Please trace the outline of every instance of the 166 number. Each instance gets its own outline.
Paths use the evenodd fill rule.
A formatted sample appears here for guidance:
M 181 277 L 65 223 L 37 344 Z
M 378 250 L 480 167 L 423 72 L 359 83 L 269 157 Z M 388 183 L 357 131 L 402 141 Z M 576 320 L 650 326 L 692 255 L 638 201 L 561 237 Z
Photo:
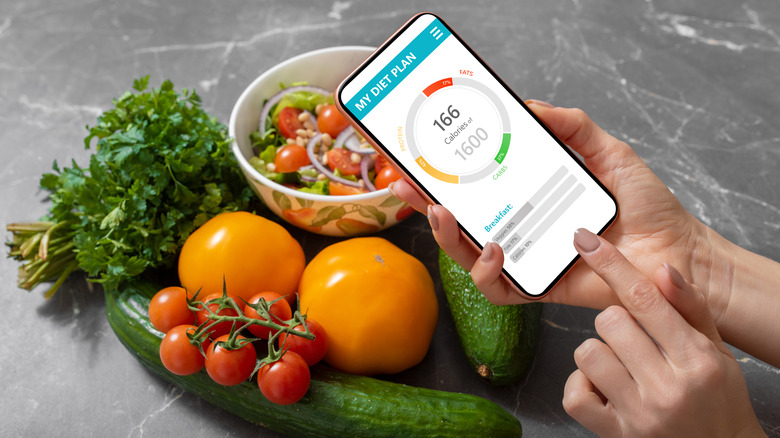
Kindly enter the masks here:
M 445 126 L 449 126 L 453 123 L 453 119 L 457 119 L 460 115 L 460 113 L 457 109 L 453 108 L 453 105 L 449 105 L 446 112 L 441 113 L 438 120 L 434 120 L 433 125 L 439 127 L 443 131 L 445 131 Z

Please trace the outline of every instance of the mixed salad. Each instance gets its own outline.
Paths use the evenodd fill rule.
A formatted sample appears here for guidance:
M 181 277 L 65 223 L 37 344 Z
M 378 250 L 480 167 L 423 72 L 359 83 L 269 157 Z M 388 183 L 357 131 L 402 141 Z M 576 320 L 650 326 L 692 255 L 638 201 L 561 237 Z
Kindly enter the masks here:
M 250 164 L 260 173 L 271 180 L 300 191 L 325 195 L 353 195 L 386 188 L 391 182 L 400 178 L 397 172 L 387 164 L 337 110 L 331 91 L 318 87 L 299 83 L 286 87 L 282 86 L 282 90 L 267 100 L 261 110 L 259 129 L 250 135 L 256 156 L 250 159 Z

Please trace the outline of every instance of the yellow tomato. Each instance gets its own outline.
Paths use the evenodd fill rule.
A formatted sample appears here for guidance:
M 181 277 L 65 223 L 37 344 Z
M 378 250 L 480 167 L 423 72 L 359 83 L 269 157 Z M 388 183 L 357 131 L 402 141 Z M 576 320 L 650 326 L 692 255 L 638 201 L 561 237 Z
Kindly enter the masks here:
M 258 292 L 271 291 L 288 296 L 294 302 L 294 295 L 305 265 L 305 257 L 302 247 L 281 225 L 259 216 L 245 212 L 233 212 L 217 215 L 192 233 L 185 242 L 180 253 L 178 268 L 180 281 L 191 296 L 200 289 L 199 298 L 214 293 L 223 294 L 223 277 L 229 294 L 248 300 Z
M 423 263 L 384 239 L 373 236 L 342 241 L 323 249 L 309 264 L 304 271 L 299 288 L 301 312 L 321 324 L 328 335 L 328 351 L 324 360 L 335 368 L 351 373 L 365 375 L 398 373 L 419 363 L 427 352 L 437 323 L 438 305 L 432 278 Z

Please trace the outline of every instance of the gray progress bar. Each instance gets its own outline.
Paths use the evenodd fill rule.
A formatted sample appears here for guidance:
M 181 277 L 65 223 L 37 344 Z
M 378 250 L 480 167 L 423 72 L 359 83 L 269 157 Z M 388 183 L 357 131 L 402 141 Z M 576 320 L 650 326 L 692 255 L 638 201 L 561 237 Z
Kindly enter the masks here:
M 505 224 L 493 237 L 492 240 L 498 243 L 504 240 L 515 227 L 519 225 L 522 221 L 541 201 L 552 189 L 568 172 L 566 166 L 561 166 L 544 184 Z
M 576 186 L 545 220 L 533 232 L 528 238 L 509 258 L 514 262 L 519 261 L 522 257 L 533 245 L 563 214 L 582 194 L 585 190 L 584 185 L 580 183 Z

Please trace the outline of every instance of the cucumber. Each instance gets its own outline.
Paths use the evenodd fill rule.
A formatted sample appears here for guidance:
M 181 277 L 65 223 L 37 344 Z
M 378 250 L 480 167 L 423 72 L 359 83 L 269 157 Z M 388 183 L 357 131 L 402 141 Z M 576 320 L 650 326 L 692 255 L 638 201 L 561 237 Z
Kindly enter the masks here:
M 471 275 L 456 263 L 440 248 L 439 253 L 440 275 L 443 287 L 457 331 L 461 346 L 469 362 L 476 372 L 494 386 L 508 385 L 515 382 L 525 375 L 533 360 L 538 340 L 539 326 L 542 310 L 542 303 L 499 306 L 490 303 L 473 283 Z
M 254 423 L 259 424 L 271 430 L 293 436 L 330 437 L 361 436 L 381 437 L 438 436 L 462 437 L 478 430 L 488 436 L 521 436 L 522 430 L 519 420 L 495 403 L 476 396 L 414 387 L 371 378 L 342 373 L 321 365 L 312 366 L 312 381 L 307 395 L 297 403 L 285 406 L 273 404 L 265 399 L 254 381 L 228 387 L 213 383 L 204 370 L 192 376 L 178 376 L 166 371 L 159 358 L 159 346 L 163 335 L 152 327 L 147 312 L 149 300 L 161 287 L 152 282 L 140 281 L 119 291 L 105 291 L 108 322 L 124 346 L 145 366 L 154 373 L 213 404 Z

